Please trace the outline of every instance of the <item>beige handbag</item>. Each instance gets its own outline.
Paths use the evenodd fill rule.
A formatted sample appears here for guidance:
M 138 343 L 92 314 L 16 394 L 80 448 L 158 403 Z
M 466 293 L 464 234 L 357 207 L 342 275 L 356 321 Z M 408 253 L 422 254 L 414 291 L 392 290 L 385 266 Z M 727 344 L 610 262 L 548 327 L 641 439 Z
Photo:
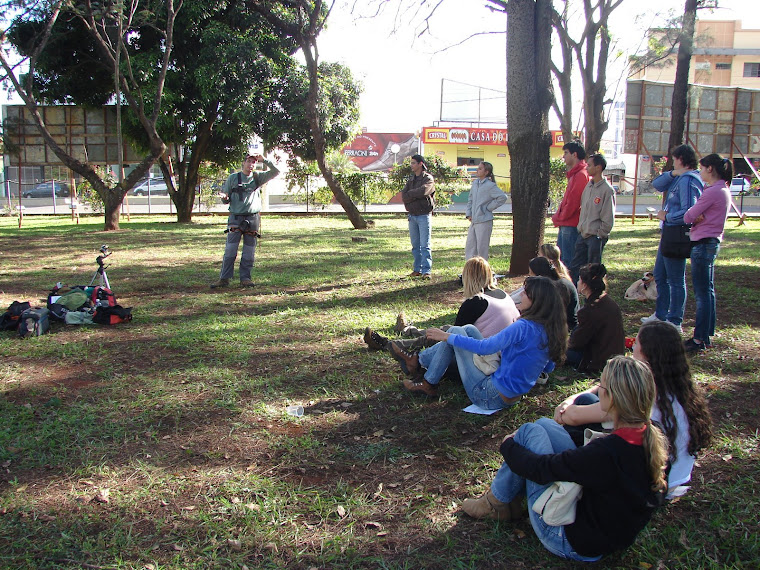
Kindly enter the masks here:
M 532 510 L 541 516 L 545 523 L 554 526 L 561 526 L 572 524 L 575 520 L 577 503 L 582 496 L 583 489 L 581 485 L 573 482 L 559 481 L 551 484 L 538 498 L 533 504 Z M 587 428 L 584 432 L 584 446 L 595 439 L 608 435 L 601 432 L 597 432 Z
M 487 376 L 492 375 L 499 368 L 501 359 L 501 352 L 499 352 L 487 355 L 474 354 L 473 359 L 473 364 L 482 372 Z

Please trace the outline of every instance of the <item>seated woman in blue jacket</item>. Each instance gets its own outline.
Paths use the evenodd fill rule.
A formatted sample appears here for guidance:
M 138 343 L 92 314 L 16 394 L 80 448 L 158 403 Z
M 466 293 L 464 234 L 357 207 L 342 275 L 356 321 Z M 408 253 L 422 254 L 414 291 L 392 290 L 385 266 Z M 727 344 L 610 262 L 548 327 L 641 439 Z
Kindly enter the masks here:
M 577 447 L 562 426 L 547 417 L 525 424 L 503 440 L 500 448 L 504 461 L 487 493 L 478 499 L 468 499 L 463 502 L 462 509 L 471 517 L 510 520 L 523 515 L 522 501 L 527 496 L 531 524 L 544 547 L 554 554 L 568 560 L 595 561 L 607 554 L 629 546 L 648 522 L 656 506 L 661 504 L 667 485 L 665 470 L 668 454 L 667 438 L 650 421 L 650 411 L 655 400 L 656 390 L 652 373 L 645 363 L 621 355 L 610 359 L 601 376 L 598 393 L 601 407 L 613 419 L 614 431 L 610 435 L 595 439 L 585 446 Z M 584 488 L 577 503 L 574 522 L 561 526 L 550 525 L 531 507 L 541 495 L 555 480 L 579 483 Z
M 474 325 L 449 328 L 446 332 L 435 328 L 427 330 L 427 337 L 439 343 L 414 356 L 397 351 L 396 356 L 405 359 L 406 367 L 412 377 L 404 382 L 404 386 L 411 391 L 432 395 L 437 394 L 437 385 L 451 362 L 455 359 L 466 391 L 473 404 L 485 409 L 502 409 L 516 404 L 535 384 L 542 372 L 551 372 L 556 363 L 563 361 L 567 341 L 566 310 L 557 288 L 548 277 L 527 277 L 518 307 L 522 315 L 515 322 L 494 335 L 485 339 Z M 491 374 L 484 373 L 474 362 L 475 355 L 491 355 L 499 352 L 501 356 L 497 369 Z

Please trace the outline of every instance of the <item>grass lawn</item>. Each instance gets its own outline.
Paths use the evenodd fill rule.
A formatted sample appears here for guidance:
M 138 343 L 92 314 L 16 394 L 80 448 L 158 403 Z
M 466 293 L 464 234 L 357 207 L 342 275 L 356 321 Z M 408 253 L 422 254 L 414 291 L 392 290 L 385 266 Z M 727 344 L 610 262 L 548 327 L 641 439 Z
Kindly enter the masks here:
M 264 216 L 252 289 L 209 290 L 208 284 L 217 278 L 224 244 L 224 218 L 199 218 L 191 225 L 178 225 L 169 218 L 134 217 L 117 232 L 102 233 L 102 219 L 25 218 L 21 231 L 13 218 L 0 218 L 0 307 L 19 299 L 41 304 L 54 283 L 89 284 L 98 248 L 106 242 L 114 252 L 108 274 L 120 304 L 133 307 L 134 322 L 113 327 L 53 325 L 50 335 L 21 341 L 14 333 L 0 333 L 0 568 L 184 569 L 189 568 L 573 568 L 543 549 L 527 521 L 510 524 L 474 521 L 459 511 L 461 500 L 484 491 L 500 463 L 500 439 L 524 422 L 549 414 L 567 394 L 587 387 L 591 380 L 561 367 L 512 410 L 485 417 L 460 412 L 469 402 L 461 386 L 444 381 L 439 398 L 426 401 L 403 392 L 399 367 L 387 354 L 368 352 L 360 336 L 368 325 L 389 336 L 401 309 L 420 327 L 452 323 L 462 298 L 456 279 L 461 270 L 467 222 L 460 216 L 435 216 L 433 281 L 398 279 L 412 270 L 406 222 L 401 216 L 377 215 L 375 228 L 355 232 L 343 217 Z M 699 458 L 689 494 L 660 510 L 632 547 L 595 565 L 602 568 L 760 568 L 760 448 L 760 285 L 760 220 L 738 229 L 732 220 L 717 261 L 718 332 L 714 348 L 692 360 L 696 379 L 708 397 L 718 436 L 715 445 Z M 653 304 L 623 301 L 625 288 L 653 266 L 658 238 L 654 221 L 619 219 L 605 253 L 612 294 L 623 308 L 627 333 L 632 337 Z M 497 272 L 507 272 L 511 243 L 511 217 L 496 218 L 490 259 Z M 693 325 L 694 305 L 690 290 L 684 326 L 688 334 Z M 290 404 L 303 404 L 306 415 L 295 419 L 284 412 Z M 523 281 L 516 277 L 502 282 L 510 291 Z M 549 223 L 547 241 L 557 239 Z

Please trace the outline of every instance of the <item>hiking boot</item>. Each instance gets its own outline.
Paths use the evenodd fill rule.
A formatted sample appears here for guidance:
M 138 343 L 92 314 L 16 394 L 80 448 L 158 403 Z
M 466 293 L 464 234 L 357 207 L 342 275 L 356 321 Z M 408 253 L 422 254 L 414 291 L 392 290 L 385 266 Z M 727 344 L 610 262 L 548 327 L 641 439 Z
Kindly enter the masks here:
M 509 503 L 505 503 L 498 500 L 489 489 L 485 494 L 475 500 L 474 498 L 466 499 L 462 504 L 462 510 L 468 515 L 473 518 L 482 519 L 488 518 L 501 521 L 510 521 L 519 518 L 522 512 L 522 498 L 517 498 Z
M 209 285 L 211 289 L 221 288 L 225 288 L 229 286 L 229 279 L 225 279 L 221 278 Z
M 369 350 L 375 350 L 379 351 L 384 350 L 386 346 L 389 341 L 389 339 L 372 330 L 371 328 L 367 327 L 365 330 L 363 339 L 368 346 Z
M 406 351 L 394 342 L 391 342 L 389 346 L 389 352 L 398 360 L 404 363 L 409 374 L 412 375 L 416 374 L 420 370 L 419 357 L 417 354 L 413 354 Z
M 420 393 L 430 397 L 437 397 L 438 393 L 437 386 L 429 383 L 421 376 L 413 378 L 407 378 L 403 380 L 403 385 L 405 389 L 411 392 Z
M 394 331 L 401 334 L 404 330 L 410 324 L 407 320 L 404 312 L 403 311 L 398 314 L 395 326 L 394 327 Z
M 425 273 L 420 277 L 424 280 L 431 280 L 431 273 Z
M 421 273 L 417 271 L 414 271 L 409 274 L 408 273 L 408 277 L 419 277 L 422 275 Z
M 255 287 L 255 285 L 253 281 L 249 279 L 244 279 L 240 281 L 240 286 L 244 288 L 248 288 Z

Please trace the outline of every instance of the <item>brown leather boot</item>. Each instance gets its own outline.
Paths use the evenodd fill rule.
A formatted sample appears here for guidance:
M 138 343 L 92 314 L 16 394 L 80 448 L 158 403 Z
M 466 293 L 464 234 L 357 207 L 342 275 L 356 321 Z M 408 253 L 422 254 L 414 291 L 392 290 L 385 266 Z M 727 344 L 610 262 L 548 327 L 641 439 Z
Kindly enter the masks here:
M 389 352 L 398 360 L 404 362 L 408 372 L 408 374 L 414 376 L 419 372 L 420 368 L 418 355 L 415 353 L 410 353 L 406 351 L 394 342 L 391 342 L 389 346 Z
M 384 350 L 386 346 L 389 341 L 389 339 L 372 330 L 370 327 L 366 327 L 364 333 L 364 341 L 368 346 L 369 350 L 378 350 L 376 351 Z
M 513 504 L 520 500 L 515 509 L 515 514 L 517 514 L 517 509 L 521 509 L 522 498 L 516 499 L 509 503 L 498 501 L 489 488 L 487 492 L 477 499 L 473 498 L 467 499 L 462 503 L 462 510 L 472 518 L 481 519 L 488 518 L 501 521 L 509 521 L 514 520 L 513 514 Z
M 406 378 L 403 382 L 404 387 L 409 391 L 423 394 L 432 397 L 437 397 L 438 393 L 437 386 L 429 383 L 421 376 L 413 378 Z

